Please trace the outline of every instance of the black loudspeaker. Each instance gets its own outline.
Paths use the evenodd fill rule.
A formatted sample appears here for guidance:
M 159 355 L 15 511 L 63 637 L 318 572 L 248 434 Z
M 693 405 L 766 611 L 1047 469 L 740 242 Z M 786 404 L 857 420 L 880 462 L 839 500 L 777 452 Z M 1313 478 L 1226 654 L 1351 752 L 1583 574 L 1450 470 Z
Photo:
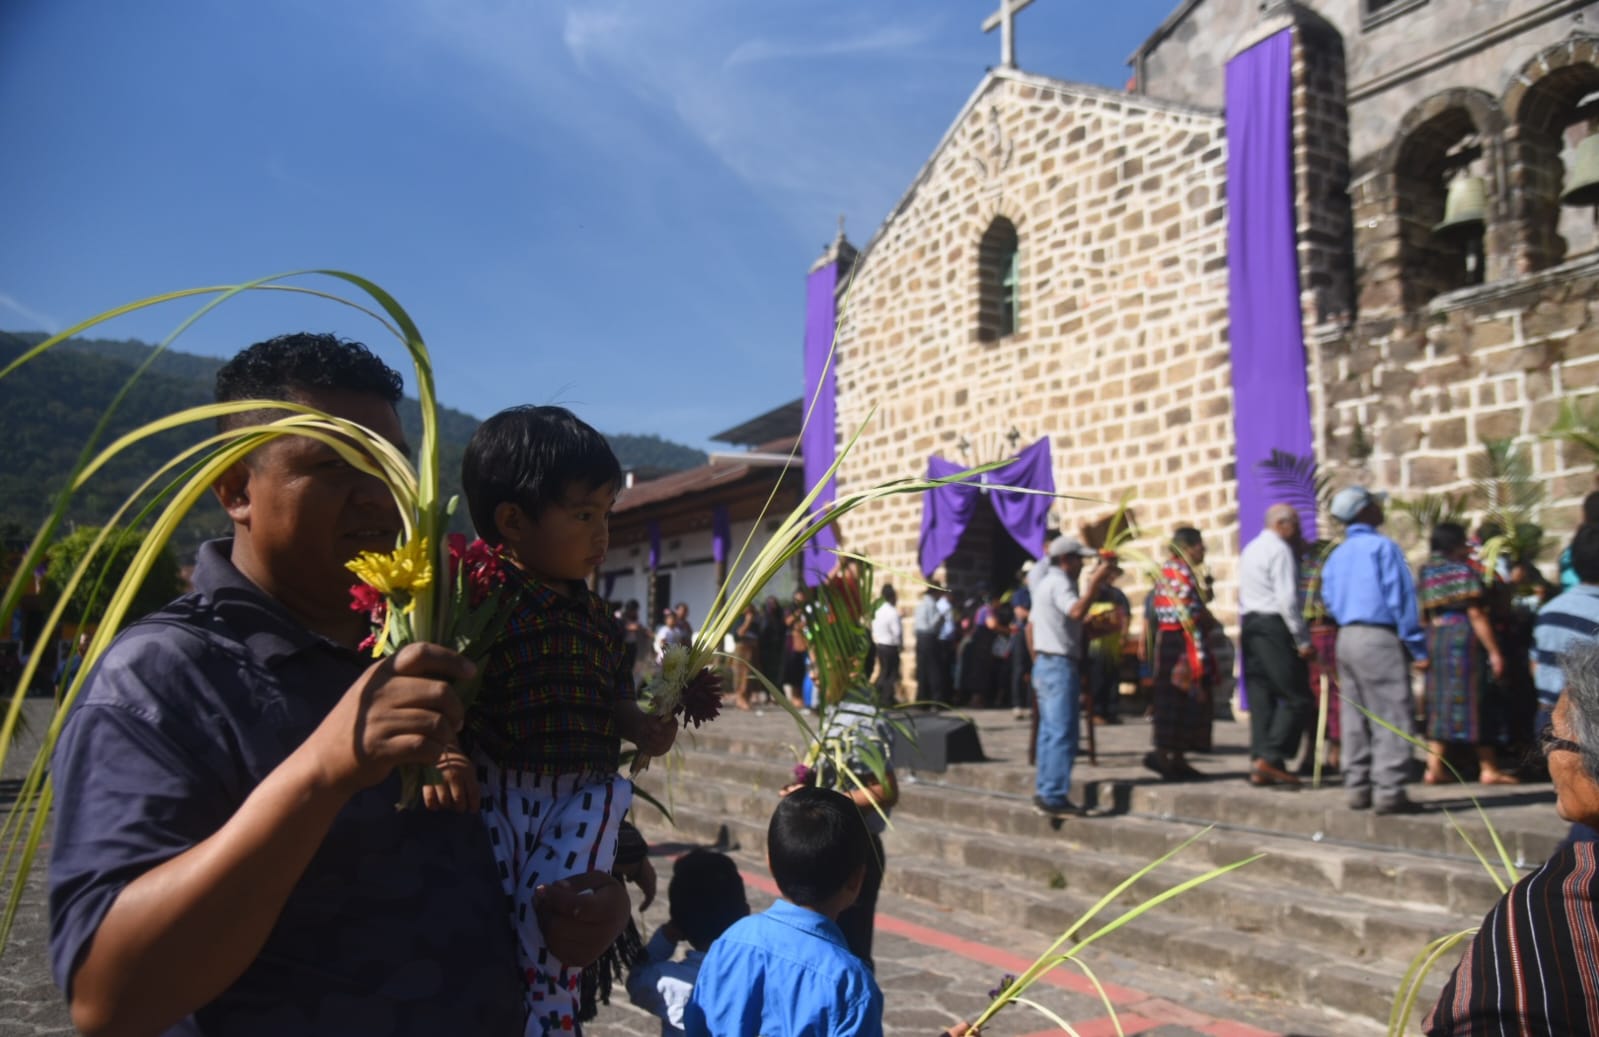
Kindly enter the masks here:
M 895 769 L 943 772 L 952 763 L 982 762 L 986 759 L 980 742 L 976 725 L 969 719 L 944 713 L 911 713 L 892 727 L 891 759 Z M 912 729 L 914 738 L 900 730 L 901 725 Z

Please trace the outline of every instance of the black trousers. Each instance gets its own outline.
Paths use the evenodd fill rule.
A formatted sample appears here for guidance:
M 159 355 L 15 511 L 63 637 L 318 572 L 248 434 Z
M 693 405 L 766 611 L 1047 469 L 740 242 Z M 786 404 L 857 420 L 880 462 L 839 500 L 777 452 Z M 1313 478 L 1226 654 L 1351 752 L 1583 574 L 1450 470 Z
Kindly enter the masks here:
M 899 682 L 901 669 L 901 651 L 900 646 L 875 644 L 876 666 L 877 675 L 875 681 L 878 703 L 882 706 L 892 706 L 895 702 L 896 689 Z
M 836 923 L 844 934 L 849 949 L 875 972 L 872 950 L 876 905 L 886 864 L 880 837 L 875 833 L 870 833 L 871 844 L 863 884 L 859 895 L 853 904 L 840 913 Z
M 1276 614 L 1246 613 L 1243 618 L 1241 634 L 1243 670 L 1251 717 L 1251 757 L 1284 768 L 1297 756 L 1301 740 L 1315 707 L 1309 684 L 1307 663 L 1299 655 L 1285 621 Z

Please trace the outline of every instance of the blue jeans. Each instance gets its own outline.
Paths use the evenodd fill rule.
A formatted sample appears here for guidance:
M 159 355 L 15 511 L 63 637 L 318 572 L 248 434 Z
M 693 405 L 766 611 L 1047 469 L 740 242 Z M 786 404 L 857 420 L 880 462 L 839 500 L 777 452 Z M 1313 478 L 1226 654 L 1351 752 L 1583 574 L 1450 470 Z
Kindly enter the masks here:
M 1036 790 L 1038 795 L 1053 806 L 1067 800 L 1078 743 L 1080 714 L 1080 675 L 1076 662 L 1063 656 L 1040 654 L 1035 656 L 1033 667 L 1033 683 L 1039 718 L 1036 752 Z

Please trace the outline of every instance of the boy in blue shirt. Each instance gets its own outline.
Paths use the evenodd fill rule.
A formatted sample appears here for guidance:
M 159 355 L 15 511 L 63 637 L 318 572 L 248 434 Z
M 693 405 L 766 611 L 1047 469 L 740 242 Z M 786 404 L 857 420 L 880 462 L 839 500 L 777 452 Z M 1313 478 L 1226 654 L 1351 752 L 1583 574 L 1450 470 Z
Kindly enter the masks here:
M 870 841 L 858 808 L 843 793 L 805 786 L 780 801 L 768 827 L 768 866 L 783 898 L 765 912 L 738 921 L 717 939 L 704 958 L 685 1016 L 685 1030 L 692 1037 L 762 1034 L 766 1037 L 831 1034 L 876 1037 L 882 1034 L 883 998 L 871 971 L 850 950 L 835 920 L 857 898 L 865 878 Z

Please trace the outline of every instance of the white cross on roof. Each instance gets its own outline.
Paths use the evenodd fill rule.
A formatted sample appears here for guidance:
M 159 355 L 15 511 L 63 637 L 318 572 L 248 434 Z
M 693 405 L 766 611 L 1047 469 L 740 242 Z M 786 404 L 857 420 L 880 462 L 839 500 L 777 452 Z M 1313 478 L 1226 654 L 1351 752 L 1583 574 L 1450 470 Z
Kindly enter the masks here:
M 1000 9 L 986 18 L 981 27 L 985 33 L 991 32 L 997 27 L 1001 28 L 1002 58 L 1001 67 L 1012 68 L 1016 67 L 1014 52 L 1014 31 L 1013 27 L 1015 15 L 1031 4 L 1034 0 L 1000 0 Z

